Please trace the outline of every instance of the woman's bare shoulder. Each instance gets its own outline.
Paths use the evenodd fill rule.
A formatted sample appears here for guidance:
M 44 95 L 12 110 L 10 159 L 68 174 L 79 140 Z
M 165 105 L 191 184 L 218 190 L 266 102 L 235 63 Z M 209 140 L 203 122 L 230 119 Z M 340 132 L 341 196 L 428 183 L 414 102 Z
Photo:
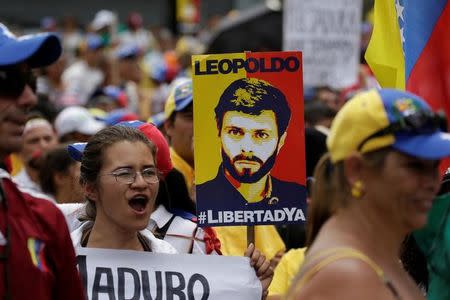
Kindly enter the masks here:
M 332 262 L 324 266 L 307 281 L 301 288 L 296 290 L 295 286 L 298 280 L 294 281 L 291 290 L 292 296 L 287 299 L 363 299 L 369 300 L 390 299 L 391 295 L 383 280 L 368 263 L 362 260 L 353 258 L 342 258 L 342 259 Z M 309 270 L 311 266 L 306 265 Z

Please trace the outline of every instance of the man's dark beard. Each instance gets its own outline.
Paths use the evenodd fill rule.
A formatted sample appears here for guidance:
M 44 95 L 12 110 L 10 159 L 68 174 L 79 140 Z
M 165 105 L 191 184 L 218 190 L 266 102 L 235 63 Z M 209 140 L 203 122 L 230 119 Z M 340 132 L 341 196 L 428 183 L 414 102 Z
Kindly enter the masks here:
M 270 172 L 275 162 L 277 154 L 277 150 L 269 157 L 264 164 L 261 159 L 253 155 L 251 158 L 241 154 L 232 159 L 222 149 L 221 154 L 224 168 L 233 178 L 242 183 L 255 183 Z M 250 173 L 250 169 L 248 168 L 243 169 L 243 174 L 239 174 L 236 170 L 233 163 L 239 160 L 244 160 L 258 162 L 261 166 L 258 171 L 252 174 Z

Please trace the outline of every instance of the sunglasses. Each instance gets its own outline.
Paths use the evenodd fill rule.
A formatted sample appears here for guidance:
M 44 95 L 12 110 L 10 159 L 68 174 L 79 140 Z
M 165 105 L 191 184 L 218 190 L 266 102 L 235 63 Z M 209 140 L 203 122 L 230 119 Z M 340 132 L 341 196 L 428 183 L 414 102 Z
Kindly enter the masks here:
M 24 90 L 27 85 L 36 93 L 36 78 L 31 69 L 28 68 L 21 64 L 18 65 L 15 65 L 0 67 L 0 96 L 6 97 L 17 98 L 22 94 Z
M 421 134 L 430 134 L 435 132 L 439 130 L 443 132 L 447 132 L 447 119 L 445 113 L 442 111 L 435 113 L 431 111 L 418 111 L 412 114 L 401 118 L 387 127 L 369 136 L 360 143 L 357 149 L 361 150 L 364 145 L 371 139 L 378 137 L 399 133 L 420 135 Z

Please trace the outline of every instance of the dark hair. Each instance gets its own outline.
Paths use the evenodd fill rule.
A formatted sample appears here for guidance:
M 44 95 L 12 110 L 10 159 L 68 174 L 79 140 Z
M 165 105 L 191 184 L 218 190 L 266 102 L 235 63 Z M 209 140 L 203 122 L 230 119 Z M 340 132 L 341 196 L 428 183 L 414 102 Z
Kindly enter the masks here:
M 412 234 L 408 234 L 402 244 L 400 255 L 400 259 L 404 268 L 414 280 L 419 287 L 420 288 L 426 291 L 428 290 L 429 273 L 428 273 L 426 256 L 424 255 Z
M 156 206 L 163 204 L 167 210 L 172 211 L 173 209 L 185 211 L 196 215 L 196 209 L 194 201 L 190 197 L 188 188 L 186 182 L 182 173 L 175 168 L 173 168 L 160 182 L 158 193 L 155 203 Z
M 280 90 L 269 83 L 263 80 L 255 78 L 242 78 L 231 83 L 223 92 L 215 109 L 215 116 L 218 129 L 221 131 L 224 114 L 229 111 L 236 111 L 253 115 L 259 115 L 264 110 L 269 110 L 274 112 L 276 117 L 278 128 L 278 133 L 280 137 L 286 130 L 291 116 L 291 112 L 285 96 Z
M 313 126 L 315 125 L 322 120 L 327 119 L 332 119 L 336 116 L 336 111 L 324 103 L 320 101 L 316 100 L 313 100 L 306 103 L 305 102 L 304 111 L 304 116 L 305 120 L 309 125 Z
M 51 123 L 53 124 L 55 119 L 59 112 L 57 108 L 54 103 L 50 100 L 48 95 L 43 94 L 39 93 L 40 94 L 37 94 L 38 99 L 38 103 L 34 106 L 30 112 L 31 115 L 31 113 L 35 113 L 38 115 L 40 115 Z
M 437 195 L 442 195 L 450 192 L 450 168 L 448 169 L 447 169 L 443 177 L 441 182 L 441 186 L 439 191 Z
M 315 89 L 316 95 L 320 92 L 324 91 L 328 92 L 337 93 L 337 90 L 331 87 L 332 86 L 324 85 L 320 85 L 322 86 L 317 86 L 313 89 Z
M 168 116 L 167 121 L 170 123 L 168 124 L 173 124 L 175 121 L 176 117 L 178 113 L 187 112 L 192 112 L 193 108 L 193 104 L 191 101 L 191 103 L 186 106 L 186 107 L 179 111 L 173 111 L 169 117 Z
M 313 176 L 314 170 L 321 157 L 327 152 L 326 139 L 326 135 L 319 131 L 313 127 L 309 128 L 305 128 L 305 149 L 306 171 L 306 176 L 310 177 Z
M 101 130 L 91 137 L 84 150 L 81 163 L 80 174 L 80 185 L 93 184 L 97 184 L 98 176 L 103 164 L 103 154 L 106 149 L 114 144 L 122 141 L 137 142 L 142 142 L 150 149 L 156 164 L 156 148 L 152 142 L 141 132 L 137 129 L 123 126 L 111 126 L 113 127 L 108 127 Z M 87 198 L 86 213 L 86 219 L 94 220 L 96 215 L 96 209 L 95 204 L 96 203 Z
M 62 144 L 46 152 L 43 157 L 41 162 L 39 174 L 39 180 L 42 191 L 49 194 L 56 194 L 56 189 L 54 181 L 54 177 L 55 173 L 60 173 L 64 174 L 68 172 L 69 167 L 77 163 L 70 156 L 67 150 L 67 144 Z
M 332 164 L 330 154 L 326 153 L 320 160 L 315 168 L 314 177 L 315 181 L 313 186 L 311 203 L 308 209 L 308 215 L 306 227 L 307 240 L 306 244 L 307 248 L 311 246 L 324 223 L 341 207 L 346 207 L 349 203 L 351 189 L 344 172 L 344 165 L 343 160 Z M 363 154 L 363 159 L 368 166 L 375 169 L 382 169 L 384 165 L 384 160 L 392 148 L 389 147 Z

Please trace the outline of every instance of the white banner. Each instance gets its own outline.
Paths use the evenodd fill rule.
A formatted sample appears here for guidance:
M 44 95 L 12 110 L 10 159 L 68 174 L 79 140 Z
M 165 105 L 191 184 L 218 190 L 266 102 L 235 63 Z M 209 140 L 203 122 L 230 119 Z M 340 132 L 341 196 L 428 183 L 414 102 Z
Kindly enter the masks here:
M 303 51 L 303 75 L 305 86 L 318 86 L 327 85 L 337 88 L 347 87 L 356 83 L 359 65 L 362 0 L 285 0 L 283 18 L 283 50 L 292 50 Z
M 77 249 L 78 267 L 89 299 L 130 300 L 144 299 L 149 300 L 196 300 L 261 299 L 261 285 L 255 273 L 254 269 L 250 267 L 249 259 L 245 257 L 230 257 L 209 255 L 167 254 L 159 254 L 144 252 L 85 248 Z

